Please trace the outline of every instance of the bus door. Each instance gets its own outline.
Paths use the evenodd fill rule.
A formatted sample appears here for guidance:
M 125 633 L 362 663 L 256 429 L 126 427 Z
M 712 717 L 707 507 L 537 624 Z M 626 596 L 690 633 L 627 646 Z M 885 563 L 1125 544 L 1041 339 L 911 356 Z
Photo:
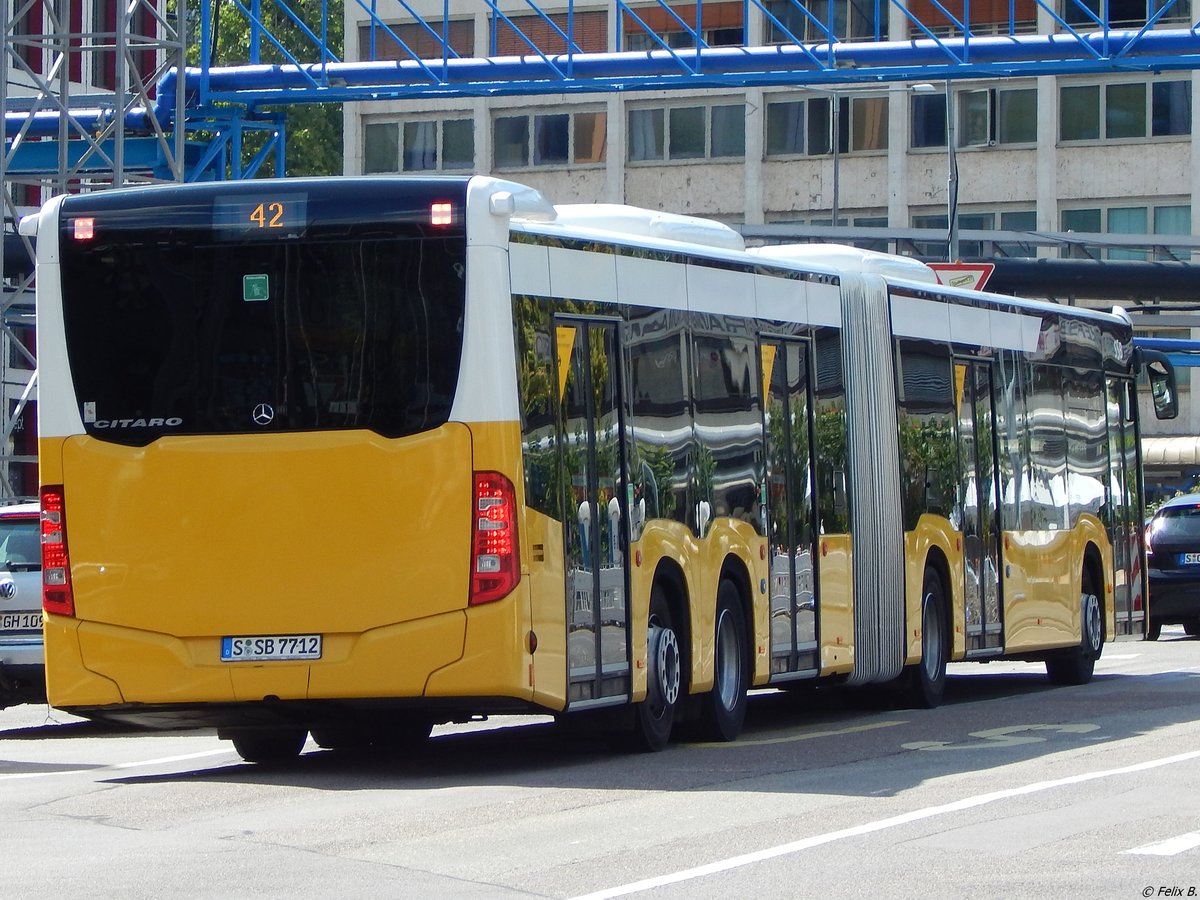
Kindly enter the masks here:
M 818 667 L 818 599 L 816 562 L 816 529 L 814 523 L 814 474 L 812 418 L 812 385 L 809 346 L 801 341 L 770 339 L 761 344 L 767 452 L 763 512 L 770 549 L 770 628 L 772 681 L 782 681 L 801 674 L 814 674 Z
M 958 505 L 963 539 L 966 633 L 967 651 L 992 651 L 1002 648 L 1000 533 L 997 514 L 998 478 L 995 442 L 995 416 L 990 362 L 980 360 L 955 359 L 955 371 L 958 393 L 958 435 L 960 468 Z
M 559 444 L 562 449 L 567 509 L 564 514 L 569 702 L 575 708 L 611 698 L 627 698 L 630 692 L 629 623 L 627 600 L 626 457 L 617 330 L 616 322 L 555 318 L 561 406 Z
M 1142 635 L 1145 631 L 1145 602 L 1141 504 L 1141 494 L 1138 476 L 1137 441 L 1134 418 L 1134 384 L 1131 380 L 1108 377 L 1107 382 L 1107 414 L 1109 445 L 1109 485 L 1107 526 L 1113 551 L 1113 598 L 1116 635 Z

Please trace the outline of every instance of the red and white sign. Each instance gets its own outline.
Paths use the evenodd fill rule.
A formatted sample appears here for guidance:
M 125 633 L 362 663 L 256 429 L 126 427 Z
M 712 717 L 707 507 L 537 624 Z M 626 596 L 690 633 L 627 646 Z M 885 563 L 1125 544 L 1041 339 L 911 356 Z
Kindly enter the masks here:
M 953 287 L 974 290 L 982 290 L 995 269 L 995 264 L 991 263 L 928 263 L 929 267 L 934 270 L 940 284 Z

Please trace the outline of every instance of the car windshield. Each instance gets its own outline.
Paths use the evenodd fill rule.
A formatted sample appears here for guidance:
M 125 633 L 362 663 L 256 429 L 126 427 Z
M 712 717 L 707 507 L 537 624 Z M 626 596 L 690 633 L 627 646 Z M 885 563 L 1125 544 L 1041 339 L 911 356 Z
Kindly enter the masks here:
M 1152 527 L 1153 535 L 1157 538 L 1179 539 L 1181 540 L 1192 539 L 1200 541 L 1200 506 L 1182 506 L 1160 510 L 1156 517 Z
M 25 518 L 9 517 L 0 519 L 0 562 L 10 570 L 36 570 L 41 568 L 40 530 L 38 518 Z

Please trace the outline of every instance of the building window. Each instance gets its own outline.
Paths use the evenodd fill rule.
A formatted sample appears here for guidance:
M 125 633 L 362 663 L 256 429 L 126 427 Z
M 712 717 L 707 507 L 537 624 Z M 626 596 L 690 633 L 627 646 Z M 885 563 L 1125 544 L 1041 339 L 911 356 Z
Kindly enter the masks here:
M 1075 85 L 1062 87 L 1060 94 L 1060 136 L 1063 141 L 1082 141 L 1106 139 L 1140 139 L 1191 134 L 1191 85 L 1189 81 L 1173 81 L 1114 83 L 1102 85 Z
M 115 49 L 105 49 L 92 52 L 92 67 L 91 82 L 93 86 L 110 90 L 115 90 L 117 80 L 116 75 L 117 58 Z M 92 6 L 91 27 L 94 32 L 114 34 L 117 27 L 117 0 L 93 0 Z M 107 44 L 112 48 L 112 41 Z
M 911 98 L 911 113 L 910 142 L 912 149 L 947 147 L 946 96 L 942 94 L 914 94 Z
M 1035 232 L 1037 228 L 1037 218 L 1035 210 L 1011 210 L 1000 212 L 1000 230 L 1015 232 Z M 1034 258 L 1038 255 L 1036 245 L 1022 241 L 1014 242 L 1003 241 L 996 243 L 995 254 L 999 256 L 1014 258 Z
M 1037 139 L 1037 113 L 1036 90 L 1032 88 L 989 88 L 956 92 L 954 96 L 956 119 L 956 147 L 971 147 L 1016 144 L 1035 144 Z M 945 147 L 947 138 L 946 123 L 946 98 L 944 94 L 913 95 L 911 106 L 912 120 L 910 138 L 912 148 Z
M 1172 205 L 1170 206 L 1158 206 L 1153 209 L 1153 233 L 1157 235 L 1188 235 L 1192 234 L 1190 205 Z M 1155 256 L 1156 260 L 1167 260 L 1180 259 L 1190 261 L 1192 252 L 1189 248 L 1180 248 L 1174 252 L 1170 247 L 1156 249 Z
M 1148 211 L 1146 207 L 1130 207 L 1126 208 L 1112 208 L 1107 211 L 1107 231 L 1112 234 L 1131 234 L 1135 235 L 1148 233 Z M 1138 250 L 1110 249 L 1108 253 L 1108 259 L 1127 260 L 1147 260 L 1146 252 Z
M 832 154 L 834 135 L 833 98 L 819 97 L 803 100 L 790 100 L 767 103 L 766 157 L 797 155 L 818 156 Z M 837 97 L 837 136 L 839 152 L 869 152 L 886 150 L 888 145 L 888 97 Z
M 626 51 L 640 51 L 661 50 L 664 44 L 671 49 L 686 49 L 696 47 L 692 31 L 676 30 L 657 33 L 657 39 L 635 24 L 624 36 L 622 49 Z M 729 46 L 742 46 L 744 34 L 742 27 L 725 29 L 717 28 L 705 29 L 699 34 L 706 47 Z
M 888 145 L 888 101 L 886 97 L 873 97 L 869 98 L 853 98 L 850 103 L 850 152 L 861 152 L 886 150 Z
M 564 37 L 572 27 L 571 37 L 576 52 L 598 53 L 607 51 L 607 12 L 577 10 L 572 16 L 566 13 L 536 14 L 511 14 L 504 17 L 491 16 L 489 23 L 491 31 L 487 56 L 520 56 L 533 53 L 535 48 L 548 55 L 567 53 L 568 48 Z
M 911 227 L 941 231 L 947 234 L 946 241 L 916 241 L 913 246 L 920 257 L 932 259 L 944 259 L 947 255 L 949 239 L 948 215 L 944 212 L 936 214 L 913 215 Z M 990 212 L 984 213 L 964 213 L 960 211 L 957 215 L 959 231 L 977 230 L 990 231 L 995 229 L 995 214 Z M 958 253 L 961 259 L 978 258 L 991 255 L 991 246 L 986 254 L 983 241 L 969 241 L 960 239 Z
M 412 120 L 403 122 L 367 123 L 364 129 L 364 173 L 371 174 L 394 172 L 430 172 L 472 169 L 474 165 L 474 145 L 473 124 L 470 119 L 448 120 Z
M 378 24 L 370 23 L 358 25 L 359 60 L 406 60 L 410 59 L 439 60 L 446 56 L 475 57 L 474 24 L 471 19 L 456 19 L 447 24 L 444 40 L 440 25 L 432 32 L 422 23 L 417 22 Z
M 1187 235 L 1191 233 L 1191 207 L 1185 204 L 1166 204 L 1159 206 L 1117 206 L 1105 208 L 1064 209 L 1061 213 L 1061 227 L 1063 231 L 1135 235 L 1146 235 L 1145 245 L 1155 244 L 1154 259 L 1190 259 L 1191 250 L 1187 248 L 1172 249 L 1167 241 L 1155 241 L 1150 235 Z M 1104 257 L 1111 260 L 1149 260 L 1152 252 L 1145 249 L 1130 249 L 1115 247 L 1104 250 Z M 1072 247 L 1063 251 L 1064 255 L 1072 255 Z
M 853 220 L 854 227 L 863 229 L 870 228 L 887 229 L 888 221 L 886 214 L 873 216 L 855 216 Z M 851 241 L 852 246 L 884 253 L 890 252 L 888 241 L 884 239 L 863 239 Z
M 1189 135 L 1191 131 L 1191 81 L 1177 80 L 1175 81 L 1156 82 L 1151 85 L 1151 134 L 1155 136 Z
M 803 4 L 790 0 L 767 0 L 765 5 L 768 25 L 767 43 L 773 44 L 825 42 L 829 40 L 887 40 L 890 4 L 877 4 L 868 0 L 810 0 Z
M 397 123 L 367 123 L 364 128 L 364 173 L 373 174 L 399 171 L 399 127 Z
M 697 3 L 690 1 L 668 5 L 664 3 L 626 9 L 622 18 L 621 49 L 627 51 L 659 50 L 665 45 L 672 49 L 687 49 L 695 46 Z M 720 3 L 710 0 L 703 5 L 699 36 L 705 47 L 741 46 L 745 40 L 744 25 L 744 3 L 740 0 L 726 0 Z
M 993 89 L 963 91 L 956 95 L 958 117 L 957 124 L 957 145 L 963 147 L 1021 143 L 1034 144 L 1037 139 L 1037 113 L 1036 90 L 1032 88 L 1018 89 Z
M 584 112 L 559 112 L 529 115 L 498 116 L 494 122 L 493 132 L 495 167 L 500 168 L 519 168 L 601 163 L 605 161 L 606 113 L 598 111 Z
M 630 109 L 628 116 L 628 159 L 634 162 L 743 158 L 745 151 L 745 104 L 737 103 L 672 107 Z
M 21 0 L 13 0 L 8 26 L 9 34 L 4 35 L 6 44 L 11 39 L 15 53 L 34 73 L 43 74 L 43 52 L 41 42 L 45 33 L 43 0 L 33 0 L 29 2 Z
M 1036 32 L 1039 0 L 1008 0 L 998 3 L 971 3 L 964 14 L 964 3 L 944 4 L 938 0 L 908 0 L 906 17 L 908 34 L 913 37 L 926 38 L 929 32 L 939 37 L 963 35 L 962 24 L 967 24 L 973 37 L 992 34 L 1005 35 Z
M 1105 23 L 1103 16 L 1106 10 L 1108 24 L 1115 27 L 1142 26 L 1161 9 L 1168 7 L 1156 24 L 1175 22 L 1190 22 L 1191 0 L 1177 0 L 1173 3 L 1168 0 L 1063 0 L 1062 9 L 1063 18 L 1068 25 L 1089 31 Z

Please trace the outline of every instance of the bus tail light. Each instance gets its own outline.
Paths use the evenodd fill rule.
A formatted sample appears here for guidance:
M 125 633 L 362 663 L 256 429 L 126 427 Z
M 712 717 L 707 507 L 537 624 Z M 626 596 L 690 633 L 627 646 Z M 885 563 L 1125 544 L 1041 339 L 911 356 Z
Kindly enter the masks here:
M 66 540 L 64 491 L 62 486 L 43 486 L 41 490 L 41 537 L 43 588 L 43 607 L 46 613 L 68 616 L 75 616 L 75 610 L 70 577 L 70 566 Z
M 500 600 L 515 588 L 520 578 L 520 568 L 516 516 L 516 498 L 514 486 L 509 479 L 497 472 L 475 472 L 474 521 L 472 539 L 472 566 L 470 604 L 477 605 Z
M 449 202 L 436 202 L 431 205 L 431 224 L 437 226 L 448 226 L 453 224 L 453 205 Z

